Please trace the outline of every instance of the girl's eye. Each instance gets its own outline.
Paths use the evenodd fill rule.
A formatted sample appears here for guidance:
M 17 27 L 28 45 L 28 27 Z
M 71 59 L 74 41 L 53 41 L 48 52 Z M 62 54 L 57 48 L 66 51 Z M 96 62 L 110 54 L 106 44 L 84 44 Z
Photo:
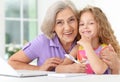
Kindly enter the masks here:
M 94 22 L 90 22 L 90 24 L 94 24 Z
M 79 26 L 84 26 L 84 24 L 82 23 L 80 23 Z
M 89 24 L 91 24 L 91 25 L 96 23 L 94 21 L 90 21 Z

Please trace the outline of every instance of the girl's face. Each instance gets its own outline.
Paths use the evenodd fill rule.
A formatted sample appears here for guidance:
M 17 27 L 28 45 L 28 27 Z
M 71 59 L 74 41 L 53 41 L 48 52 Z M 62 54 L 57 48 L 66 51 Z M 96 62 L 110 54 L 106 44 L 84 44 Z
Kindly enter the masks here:
M 59 39 L 62 44 L 65 43 L 72 43 L 77 35 L 78 29 L 78 23 L 77 19 L 74 14 L 70 8 L 67 8 L 59 12 L 56 16 L 56 18 L 55 29 L 54 29 L 59 38 Z
M 84 35 L 84 36 L 93 38 L 98 36 L 98 27 L 96 26 L 98 26 L 96 21 L 95 20 L 93 14 L 89 11 L 82 13 L 81 18 L 80 16 L 79 28 L 79 32 L 81 36 Z

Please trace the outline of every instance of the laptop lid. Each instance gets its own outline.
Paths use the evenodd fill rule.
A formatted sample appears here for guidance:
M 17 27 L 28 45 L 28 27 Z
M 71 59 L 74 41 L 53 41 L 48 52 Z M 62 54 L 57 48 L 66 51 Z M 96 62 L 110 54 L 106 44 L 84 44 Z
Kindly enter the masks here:
M 44 71 L 34 70 L 16 70 L 11 67 L 7 62 L 7 61 L 0 57 L 0 75 L 9 76 L 22 77 L 28 77 L 41 76 L 46 76 L 48 72 Z

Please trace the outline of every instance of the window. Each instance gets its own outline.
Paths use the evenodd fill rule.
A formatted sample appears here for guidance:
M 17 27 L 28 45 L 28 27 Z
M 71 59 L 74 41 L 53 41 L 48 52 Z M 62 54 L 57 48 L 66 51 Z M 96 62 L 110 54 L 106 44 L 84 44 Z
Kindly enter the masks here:
M 38 33 L 38 24 L 37 17 L 38 19 L 37 14 L 37 0 L 11 0 L 13 1 L 9 0 L 5 0 L 5 38 L 6 36 L 5 40 L 6 54 L 11 55 L 9 52 L 9 49 L 11 46 L 12 43 L 12 47 L 18 46 L 16 48 L 19 46 L 20 47 L 22 47 L 26 42 L 30 41 L 34 38 L 35 38 Z

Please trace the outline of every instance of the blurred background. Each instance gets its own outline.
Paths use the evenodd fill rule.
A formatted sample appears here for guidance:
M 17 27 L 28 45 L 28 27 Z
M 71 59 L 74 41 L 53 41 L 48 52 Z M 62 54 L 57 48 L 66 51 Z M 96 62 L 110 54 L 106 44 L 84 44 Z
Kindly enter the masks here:
M 20 49 L 28 42 L 34 39 L 37 35 L 41 33 L 40 29 L 42 21 L 46 12 L 47 8 L 53 3 L 58 0 L 0 0 L 0 56 L 1 56 L 6 59 L 7 59 L 14 53 Z M 79 10 L 83 8 L 88 5 L 94 5 L 100 7 L 105 13 L 109 20 L 117 38 L 120 43 L 119 20 L 120 22 L 120 11 L 119 7 L 120 7 L 118 0 L 82 0 L 71 0 L 76 6 L 78 10 Z

